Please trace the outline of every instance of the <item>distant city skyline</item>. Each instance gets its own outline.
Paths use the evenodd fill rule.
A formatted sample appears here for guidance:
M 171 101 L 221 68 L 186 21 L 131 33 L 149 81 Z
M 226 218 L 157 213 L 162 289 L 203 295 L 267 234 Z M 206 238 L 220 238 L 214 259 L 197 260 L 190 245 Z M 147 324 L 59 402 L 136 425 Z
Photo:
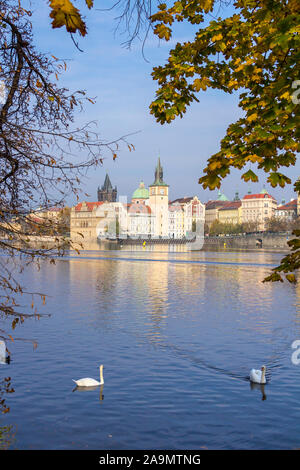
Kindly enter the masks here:
M 232 188 L 228 191 L 223 190 L 221 185 L 220 190 L 218 188 L 212 191 L 208 190 L 203 190 L 203 194 L 208 196 L 207 199 L 201 199 L 204 203 L 210 200 L 217 200 L 220 193 L 225 195 L 232 202 L 236 197 L 237 192 L 241 200 L 249 191 L 253 194 L 258 194 L 265 188 L 269 194 L 273 195 L 277 201 L 278 205 L 283 201 L 288 202 L 296 198 L 296 193 L 291 191 L 290 197 L 285 197 L 281 187 L 278 199 L 275 194 L 274 188 L 266 183 L 262 184 L 258 183 L 245 184 L 241 184 L 241 190 Z M 141 178 L 136 181 L 136 185 L 131 188 L 127 193 L 121 193 L 119 190 L 119 182 L 114 180 L 109 171 L 105 170 L 103 174 L 104 178 L 102 182 L 100 181 L 98 186 L 102 186 L 106 182 L 107 175 L 112 182 L 113 186 L 118 188 L 118 196 L 117 201 L 121 197 L 127 197 L 128 202 L 130 202 L 134 192 L 142 181 L 144 182 L 146 187 L 150 185 L 153 179 L 153 176 L 148 178 Z M 174 189 L 169 183 L 166 175 L 164 178 L 170 187 L 170 195 L 169 200 L 172 201 L 178 198 L 190 197 L 196 194 L 191 191 L 183 194 L 179 187 Z M 97 201 L 97 194 L 93 195 L 91 193 L 89 198 L 83 198 L 87 201 Z

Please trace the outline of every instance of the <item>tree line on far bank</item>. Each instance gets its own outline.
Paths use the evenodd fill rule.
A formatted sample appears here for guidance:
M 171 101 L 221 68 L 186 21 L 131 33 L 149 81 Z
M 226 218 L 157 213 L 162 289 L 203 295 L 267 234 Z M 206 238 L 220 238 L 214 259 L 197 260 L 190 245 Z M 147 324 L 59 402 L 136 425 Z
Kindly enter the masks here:
M 205 233 L 211 236 L 225 234 L 240 234 L 247 233 L 256 232 L 260 231 L 259 222 L 256 221 L 236 224 L 227 222 L 220 222 L 217 218 L 210 227 L 205 226 Z M 300 230 L 300 218 L 288 220 L 286 218 L 272 217 L 265 221 L 265 231 L 272 232 L 291 232 L 295 230 Z

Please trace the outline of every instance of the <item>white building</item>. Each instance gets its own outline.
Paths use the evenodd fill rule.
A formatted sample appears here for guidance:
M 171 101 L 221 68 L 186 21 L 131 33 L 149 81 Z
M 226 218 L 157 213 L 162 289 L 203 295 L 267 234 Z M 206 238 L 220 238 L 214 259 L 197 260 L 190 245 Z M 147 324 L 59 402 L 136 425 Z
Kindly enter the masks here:
M 197 225 L 202 224 L 204 227 L 205 219 L 205 205 L 199 200 L 197 196 L 187 197 L 177 199 L 173 201 L 169 208 L 173 207 L 176 204 L 180 206 L 183 212 L 183 236 L 188 236 L 190 232 L 195 231 Z
M 169 205 L 168 218 L 168 230 L 169 238 L 177 239 L 182 238 L 185 236 L 184 218 L 184 210 L 178 202 L 176 202 Z
M 148 238 L 149 236 L 153 237 L 154 233 L 154 222 L 153 217 L 151 213 L 151 208 L 147 205 L 143 203 L 139 203 L 135 202 L 129 206 L 128 211 L 128 234 L 133 237 Z

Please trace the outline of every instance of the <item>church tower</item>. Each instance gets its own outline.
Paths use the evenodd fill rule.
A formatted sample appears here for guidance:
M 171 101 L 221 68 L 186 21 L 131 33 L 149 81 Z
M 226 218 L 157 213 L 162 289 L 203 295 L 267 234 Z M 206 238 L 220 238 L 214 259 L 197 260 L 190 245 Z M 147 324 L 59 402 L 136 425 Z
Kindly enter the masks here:
M 99 186 L 98 191 L 98 201 L 109 202 L 116 202 L 117 196 L 117 187 L 113 188 L 109 177 L 107 173 L 106 174 L 106 175 L 104 183 L 101 188 Z
M 168 222 L 169 190 L 169 186 L 163 180 L 163 169 L 160 162 L 160 158 L 158 158 L 158 162 L 155 171 L 155 179 L 153 184 L 149 186 L 149 204 L 155 221 L 154 226 L 154 237 L 166 237 L 169 235 L 168 230 Z

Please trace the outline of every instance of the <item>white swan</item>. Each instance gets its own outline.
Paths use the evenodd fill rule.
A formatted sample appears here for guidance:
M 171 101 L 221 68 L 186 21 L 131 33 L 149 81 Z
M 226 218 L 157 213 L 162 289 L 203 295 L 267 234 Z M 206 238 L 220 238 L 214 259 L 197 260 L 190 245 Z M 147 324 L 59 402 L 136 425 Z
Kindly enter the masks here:
M 95 386 L 102 385 L 104 384 L 103 373 L 103 365 L 100 365 L 100 382 L 92 378 L 84 378 L 77 380 L 72 379 L 76 384 L 79 387 L 91 387 Z
M 6 346 L 4 341 L 0 340 L 0 363 L 4 364 L 6 361 Z
M 266 367 L 263 365 L 261 368 L 261 370 L 257 370 L 253 369 L 250 371 L 250 381 L 256 383 L 262 384 L 266 384 L 265 371 L 266 373 Z
M 0 364 L 5 364 L 10 362 L 10 356 L 8 355 L 6 355 L 6 346 L 5 341 L 1 340 L 0 341 Z

